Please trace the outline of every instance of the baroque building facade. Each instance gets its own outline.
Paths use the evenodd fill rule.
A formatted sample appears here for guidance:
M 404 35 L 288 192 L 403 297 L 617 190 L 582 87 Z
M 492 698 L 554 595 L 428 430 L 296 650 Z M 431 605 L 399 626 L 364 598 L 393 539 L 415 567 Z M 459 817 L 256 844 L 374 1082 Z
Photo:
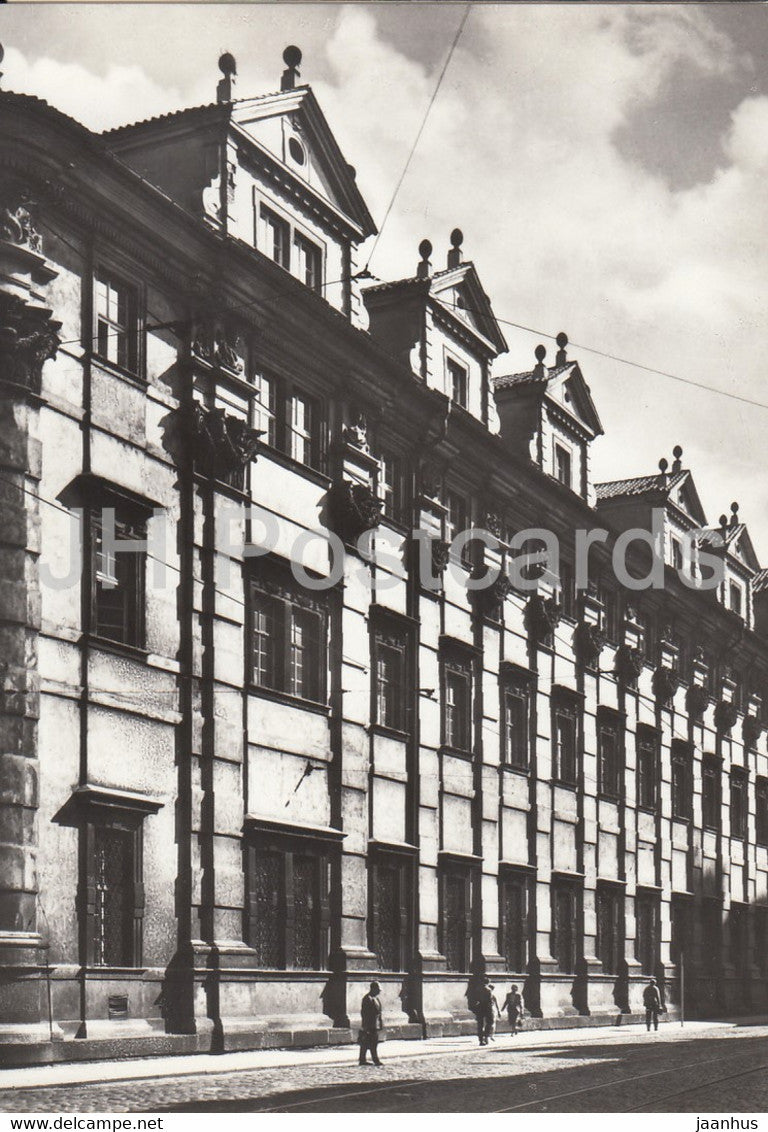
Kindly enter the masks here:
M 0 474 L 3 676 L 0 704 L 0 1057 L 11 1060 L 351 1041 L 365 984 L 378 979 L 389 1031 L 415 1037 L 467 1028 L 477 978 L 520 983 L 535 1024 L 564 1026 L 633 1016 L 652 974 L 674 1012 L 684 992 L 698 1012 L 757 1012 L 768 1005 L 768 752 L 766 738 L 768 587 L 737 509 L 710 527 L 680 450 L 654 474 L 594 486 L 589 454 L 603 427 L 584 376 L 561 334 L 551 367 L 541 346 L 529 373 L 500 375 L 507 344 L 457 228 L 442 268 L 424 240 L 413 276 L 382 284 L 359 267 L 358 249 L 376 227 L 311 89 L 298 83 L 299 52 L 288 48 L 279 92 L 236 100 L 231 55 L 212 104 L 96 135 L 38 99 L 0 91 Z M 508 579 L 522 549 L 545 549 L 551 532 L 561 553 Z M 577 565 L 576 531 L 597 531 L 583 578 Z M 722 565 L 717 591 L 698 589 L 707 553 Z M 654 564 L 638 530 L 652 532 L 662 559 Z M 612 558 L 626 550 L 628 581 L 617 580 Z M 469 527 L 492 536 L 454 542 Z

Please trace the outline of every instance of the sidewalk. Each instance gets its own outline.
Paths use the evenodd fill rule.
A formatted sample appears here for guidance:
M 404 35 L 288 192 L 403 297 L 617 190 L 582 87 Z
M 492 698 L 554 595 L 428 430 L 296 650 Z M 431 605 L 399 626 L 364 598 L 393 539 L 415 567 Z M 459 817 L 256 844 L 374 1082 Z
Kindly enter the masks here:
M 358 1047 L 346 1045 L 335 1047 L 235 1052 L 217 1055 L 199 1054 L 129 1060 L 67 1063 L 3 1070 L 0 1082 L 5 1090 L 100 1082 L 155 1079 L 223 1073 L 241 1070 L 275 1069 L 283 1067 L 355 1065 Z M 522 1031 L 514 1039 L 508 1034 L 499 1034 L 494 1048 L 530 1048 L 573 1045 L 639 1037 L 644 1033 L 643 1025 L 630 1025 L 576 1029 Z M 472 1036 L 434 1038 L 416 1042 L 400 1040 L 384 1042 L 381 1047 L 382 1057 L 388 1060 L 404 1058 L 409 1060 L 453 1053 L 458 1054 L 477 1049 L 477 1039 Z M 694 1021 L 685 1023 L 684 1030 L 687 1034 L 728 1030 L 737 1025 L 768 1025 L 768 1018 L 721 1021 Z M 679 1033 L 681 1028 L 677 1021 L 665 1022 L 660 1033 L 673 1029 Z

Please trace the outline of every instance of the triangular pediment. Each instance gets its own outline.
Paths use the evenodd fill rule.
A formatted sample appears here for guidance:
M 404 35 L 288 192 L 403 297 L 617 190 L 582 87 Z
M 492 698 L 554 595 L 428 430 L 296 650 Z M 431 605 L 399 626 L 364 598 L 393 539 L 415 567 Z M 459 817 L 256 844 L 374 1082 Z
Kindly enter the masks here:
M 307 86 L 233 103 L 231 119 L 238 131 L 311 190 L 352 221 L 364 235 L 375 234 L 376 227 L 356 183 L 354 169 L 346 161 L 311 90 Z
M 436 299 L 456 317 L 467 326 L 492 344 L 496 353 L 506 352 L 508 347 L 495 316 L 489 299 L 481 285 L 475 268 L 471 261 L 432 275 L 430 283 L 430 296 Z
M 700 527 L 705 527 L 707 522 L 706 516 L 690 471 L 685 471 L 681 480 L 676 483 L 671 493 L 672 500 L 677 507 L 695 523 Z
M 741 563 L 750 571 L 758 571 L 760 567 L 752 542 L 746 527 L 742 525 L 738 530 L 729 546 L 729 553 Z
M 572 418 L 593 437 L 603 433 L 603 428 L 589 388 L 577 363 L 571 362 L 554 368 L 550 373 L 546 385 L 546 397 L 557 406 L 559 410 Z

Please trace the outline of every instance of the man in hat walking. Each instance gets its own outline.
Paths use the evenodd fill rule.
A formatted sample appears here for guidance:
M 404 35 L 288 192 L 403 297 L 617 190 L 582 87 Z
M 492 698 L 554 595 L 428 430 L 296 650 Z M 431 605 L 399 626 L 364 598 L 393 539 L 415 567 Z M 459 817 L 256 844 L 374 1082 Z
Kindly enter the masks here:
M 475 1013 L 477 1021 L 477 1029 L 479 1042 L 481 1046 L 487 1045 L 489 1038 L 494 1041 L 493 1036 L 496 1018 L 499 1014 L 499 1009 L 494 993 L 494 988 L 490 978 L 486 977 L 478 994 L 475 1006 Z
M 651 978 L 644 990 L 643 995 L 643 1001 L 645 1009 L 645 1016 L 647 1031 L 650 1032 L 652 1022 L 653 1022 L 654 1030 L 658 1032 L 659 1022 L 659 1014 L 662 1009 L 660 993 L 655 979 Z
M 372 1062 L 376 1067 L 381 1065 L 378 1055 L 378 1047 L 379 1033 L 382 1028 L 382 1009 L 379 997 L 380 987 L 377 982 L 371 982 L 369 991 L 363 998 L 361 1004 L 361 1028 L 359 1034 L 359 1065 L 367 1065 L 366 1053 L 370 1050 Z

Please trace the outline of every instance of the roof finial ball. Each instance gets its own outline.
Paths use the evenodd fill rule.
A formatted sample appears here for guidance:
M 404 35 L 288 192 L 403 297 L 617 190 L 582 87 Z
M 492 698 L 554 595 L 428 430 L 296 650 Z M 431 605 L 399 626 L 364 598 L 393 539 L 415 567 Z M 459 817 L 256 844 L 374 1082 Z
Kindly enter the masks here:
M 558 366 L 565 365 L 567 361 L 566 348 L 568 344 L 568 336 L 562 331 L 556 336 L 556 343 L 558 347 L 558 351 L 556 357 L 556 365 Z
M 668 461 L 662 457 L 659 462 L 658 466 L 662 477 L 666 477 L 666 475 L 668 468 Z
M 423 239 L 418 246 L 420 261 L 417 267 L 417 278 L 424 279 L 429 277 L 431 273 L 431 266 L 430 259 L 433 249 L 432 243 L 427 239 Z
M 538 344 L 534 351 L 537 364 L 534 368 L 534 373 L 538 376 L 543 376 L 545 371 L 544 362 L 546 355 L 546 347 L 542 344 Z
M 0 44 L 0 62 L 1 64 L 4 57 L 4 49 L 2 44 Z M 0 80 L 2 77 L 2 72 L 0 72 Z
M 674 461 L 672 467 L 673 474 L 681 471 L 682 467 L 681 459 L 684 451 L 680 445 L 676 445 L 673 450 Z
M 739 502 L 733 502 L 730 508 L 731 512 L 730 521 L 730 525 L 732 528 L 737 526 L 739 523 Z
M 447 261 L 447 265 L 449 269 L 457 267 L 462 263 L 462 252 L 461 247 L 464 238 L 462 230 L 458 228 L 454 228 L 450 236 L 451 248 L 448 253 Z
M 218 65 L 223 77 L 219 82 L 217 86 L 217 103 L 225 103 L 230 102 L 232 98 L 237 70 L 235 57 L 231 53 L 225 52 L 219 57 Z
M 293 89 L 296 85 L 296 81 L 300 76 L 299 68 L 302 60 L 302 52 L 296 45 L 290 45 L 285 48 L 282 58 L 286 66 L 281 79 L 281 91 Z

